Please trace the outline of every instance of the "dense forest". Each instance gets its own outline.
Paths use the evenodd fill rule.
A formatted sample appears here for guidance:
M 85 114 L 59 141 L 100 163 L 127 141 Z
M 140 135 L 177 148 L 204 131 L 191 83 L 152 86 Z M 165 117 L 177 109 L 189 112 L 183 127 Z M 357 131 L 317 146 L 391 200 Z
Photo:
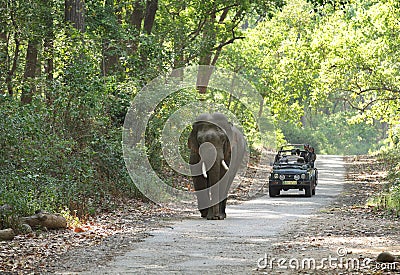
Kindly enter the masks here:
M 0 4 L 0 184 L 0 205 L 10 204 L 16 214 L 29 214 L 38 209 L 53 211 L 75 211 L 79 216 L 90 215 L 113 205 L 114 198 L 140 195 L 126 172 L 121 147 L 121 131 L 126 113 L 133 98 L 149 81 L 174 69 L 196 64 L 216 66 L 238 73 L 248 80 L 263 97 L 261 104 L 270 110 L 278 142 L 310 143 L 317 149 L 317 153 L 350 155 L 380 152 L 392 167 L 388 192 L 375 200 L 385 206 L 400 209 L 399 156 L 400 118 L 400 3 L 395 0 L 330 0 L 297 0 L 293 1 L 269 0 L 202 1 L 154 0 L 50 0 L 14 1 L 2 0 Z M 167 118 L 189 99 L 204 94 L 202 100 L 220 103 L 240 117 L 246 132 L 252 133 L 255 121 L 229 96 L 201 88 L 174 94 L 162 104 L 146 133 L 149 157 L 156 165 L 163 164 L 159 135 Z

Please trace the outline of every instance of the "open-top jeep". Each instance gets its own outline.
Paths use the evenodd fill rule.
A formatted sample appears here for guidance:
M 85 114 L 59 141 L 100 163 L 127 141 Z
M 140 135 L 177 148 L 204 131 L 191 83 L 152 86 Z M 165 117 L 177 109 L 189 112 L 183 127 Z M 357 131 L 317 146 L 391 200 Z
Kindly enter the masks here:
M 292 189 L 305 190 L 305 196 L 310 197 L 315 194 L 315 189 L 317 184 L 318 170 L 314 166 L 315 154 L 304 148 L 304 144 L 288 144 L 281 147 L 276 156 L 273 165 L 273 170 L 270 175 L 269 180 L 269 193 L 270 197 L 274 197 L 280 194 L 281 190 L 287 191 L 287 190 Z

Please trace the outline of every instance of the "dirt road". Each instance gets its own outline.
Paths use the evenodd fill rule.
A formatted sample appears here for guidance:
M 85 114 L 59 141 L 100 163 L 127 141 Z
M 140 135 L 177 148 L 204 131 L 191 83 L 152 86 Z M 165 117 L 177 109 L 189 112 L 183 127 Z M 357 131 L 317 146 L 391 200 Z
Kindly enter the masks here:
M 120 274 L 232 274 L 250 274 L 257 271 L 257 260 L 268 252 L 271 245 L 283 230 L 296 220 L 310 218 L 317 211 L 331 202 L 340 192 L 343 186 L 345 171 L 342 158 L 337 156 L 320 156 L 317 165 L 319 172 L 319 182 L 317 188 L 317 194 L 311 198 L 307 198 L 295 190 L 284 192 L 282 197 L 270 198 L 266 196 L 237 205 L 230 206 L 227 211 L 228 219 L 221 221 L 208 221 L 196 216 L 173 223 L 167 227 L 151 232 L 151 236 L 134 246 L 134 249 L 116 258 L 111 262 L 87 273 Z

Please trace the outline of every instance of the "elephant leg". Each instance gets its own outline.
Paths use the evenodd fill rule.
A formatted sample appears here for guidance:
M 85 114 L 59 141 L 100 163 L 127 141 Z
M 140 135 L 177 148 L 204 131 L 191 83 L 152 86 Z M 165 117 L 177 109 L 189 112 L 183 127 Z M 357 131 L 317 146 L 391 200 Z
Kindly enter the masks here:
M 219 204 L 218 204 L 211 206 L 208 210 L 207 219 L 210 220 L 216 220 L 220 219 L 220 208 Z
M 219 204 L 219 219 L 223 220 L 224 219 L 226 218 L 226 214 L 225 209 L 226 211 L 226 205 L 228 194 L 230 187 L 231 183 L 232 183 L 231 171 L 227 171 L 224 169 L 225 170 L 221 170 L 221 174 L 222 174 L 224 178 L 221 180 L 221 184 L 220 193 L 221 191 L 220 200 L 221 200 Z M 230 163 L 230 159 L 229 160 L 228 158 L 227 163 Z
M 202 204 L 204 204 L 204 202 L 209 201 L 209 198 L 207 193 L 205 192 L 198 192 L 197 194 L 196 192 L 197 201 L 200 213 L 201 213 L 201 217 L 205 218 L 207 216 L 209 208 L 202 208 Z M 199 191 L 203 190 L 207 188 L 207 179 L 206 179 L 202 176 L 197 176 L 193 177 L 193 183 L 195 191 Z
M 211 200 L 212 206 L 208 209 L 207 219 L 212 220 L 216 220 L 220 219 L 220 196 L 221 186 L 219 182 L 218 184 L 219 178 L 219 167 L 217 163 L 216 166 L 218 166 L 218 173 L 212 173 L 213 171 L 210 172 L 210 182 L 211 182 L 215 183 L 210 187 L 211 196 Z
M 205 218 L 207 216 L 208 212 L 208 206 L 207 208 L 203 208 L 204 202 L 209 201 L 209 198 L 208 193 L 204 192 L 196 192 L 197 201 L 199 210 L 201 214 L 201 217 Z M 195 191 L 200 191 L 205 189 L 208 187 L 208 183 L 207 179 L 202 176 L 194 176 L 192 177 L 193 181 L 193 186 Z M 198 153 L 194 153 L 192 152 L 190 156 L 190 164 L 194 164 L 198 163 L 201 159 Z M 194 172 L 193 170 L 192 173 Z
M 201 216 L 202 218 L 206 218 L 208 213 L 208 208 L 204 208 L 206 209 L 201 209 L 199 210 L 201 214 Z
M 225 199 L 224 200 L 220 202 L 220 219 L 224 219 L 226 218 L 226 214 L 225 209 L 226 211 L 226 206 L 227 198 Z

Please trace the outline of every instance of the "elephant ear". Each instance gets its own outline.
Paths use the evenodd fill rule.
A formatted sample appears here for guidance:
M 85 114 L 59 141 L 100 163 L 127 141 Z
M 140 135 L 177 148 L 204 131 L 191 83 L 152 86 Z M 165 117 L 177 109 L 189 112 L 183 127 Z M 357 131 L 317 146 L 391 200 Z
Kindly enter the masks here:
M 194 151 L 198 152 L 199 148 L 199 144 L 197 140 L 198 123 L 194 123 L 193 126 L 193 128 L 188 138 L 188 148 Z
M 233 147 L 234 148 L 237 155 L 235 155 L 235 158 L 239 158 L 240 160 L 243 156 L 244 148 L 244 139 L 243 135 L 239 129 L 234 126 L 232 126 L 231 129 L 232 130 L 231 133 L 232 133 L 231 138 L 231 142 L 229 150 L 230 158 L 232 153 L 231 151 Z
M 227 139 L 224 144 L 224 160 L 229 163 L 230 163 L 231 157 L 231 144 L 229 140 L 230 139 Z
M 224 143 L 224 150 L 223 148 L 224 154 L 224 160 L 229 163 L 230 163 L 232 151 L 232 146 L 234 146 L 234 137 L 231 135 L 227 135 L 226 141 Z

